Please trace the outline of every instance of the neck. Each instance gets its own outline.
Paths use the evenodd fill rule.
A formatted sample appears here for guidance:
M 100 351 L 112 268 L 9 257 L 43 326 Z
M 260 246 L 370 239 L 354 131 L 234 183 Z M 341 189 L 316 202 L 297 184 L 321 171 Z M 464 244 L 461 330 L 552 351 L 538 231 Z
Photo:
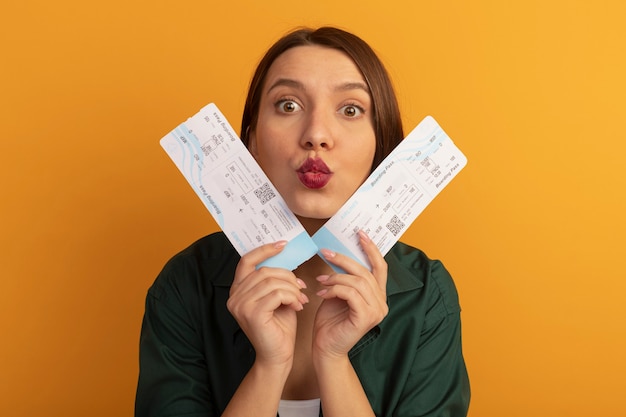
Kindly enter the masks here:
M 314 277 L 324 274 L 332 274 L 333 272 L 332 268 L 322 259 L 317 254 L 300 265 L 294 272 L 298 277 L 304 280 L 309 288 L 317 287 L 317 282 Z M 316 232 L 325 224 L 328 219 L 319 219 L 302 217 L 298 217 L 299 220 L 308 234 L 312 236 Z
M 331 267 L 318 255 L 315 255 L 309 259 L 301 264 L 294 272 L 298 276 L 298 274 L 308 276 L 313 275 L 313 279 L 314 278 L 322 274 L 331 274 L 333 271 Z
M 321 228 L 325 224 L 328 219 L 321 219 L 311 218 L 296 216 L 307 232 L 311 236 Z

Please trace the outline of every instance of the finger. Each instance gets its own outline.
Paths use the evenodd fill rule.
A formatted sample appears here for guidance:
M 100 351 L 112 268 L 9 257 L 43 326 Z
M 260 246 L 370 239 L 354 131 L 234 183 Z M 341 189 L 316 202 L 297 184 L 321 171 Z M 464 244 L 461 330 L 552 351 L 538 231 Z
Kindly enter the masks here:
M 305 294 L 301 292 L 288 282 L 280 279 L 269 278 L 261 281 L 256 286 L 248 286 L 249 288 L 240 288 L 230 296 L 227 302 L 227 306 L 230 312 L 236 317 L 247 317 L 252 320 L 262 319 L 266 315 L 263 313 L 271 313 L 283 305 L 296 311 L 302 310 L 305 304 L 309 301 Z
M 369 321 L 378 323 L 387 315 L 388 308 L 384 294 L 376 294 L 372 292 L 363 293 L 353 286 L 343 285 L 338 284 L 323 289 L 317 292 L 317 295 L 326 300 L 328 299 L 337 298 L 346 302 L 350 310 L 359 316 L 370 317 Z
M 382 291 L 384 295 L 386 288 L 386 274 L 380 278 L 374 276 L 370 269 L 353 259 L 345 255 L 331 251 L 327 249 L 322 249 L 321 252 L 325 259 L 341 268 L 349 274 L 331 274 L 324 284 L 331 285 L 341 284 L 351 286 L 360 286 L 361 291 L 371 291 L 378 292 Z M 319 277 L 317 277 L 319 282 Z
M 352 323 L 358 327 L 367 327 L 368 330 L 375 325 L 381 322 L 387 314 L 387 305 L 383 302 L 372 299 L 369 300 L 363 297 L 355 288 L 341 285 L 336 285 L 317 292 L 318 295 L 325 300 L 335 299 L 339 299 L 346 303 L 351 319 Z
M 384 289 L 386 288 L 387 274 L 387 264 L 378 247 L 362 229 L 358 231 L 360 245 L 367 256 L 372 268 L 371 272 L 376 279 L 380 287 Z
M 353 287 L 342 285 L 332 285 L 317 292 L 317 295 L 324 299 L 328 299 L 337 298 L 346 302 L 351 310 L 358 310 L 366 307 L 368 303 L 357 289 Z
M 321 255 L 323 256 L 325 260 L 337 266 L 347 273 L 353 275 L 361 275 L 370 274 L 370 268 L 361 264 L 361 263 L 350 257 L 337 252 L 325 248 L 320 250 Z
M 289 289 L 286 288 L 282 289 L 275 289 L 265 294 L 258 298 L 258 306 L 261 311 L 275 311 L 283 305 L 296 311 L 300 311 L 304 309 L 304 305 L 308 303 L 309 301 L 308 297 L 302 292 L 294 292 Z
M 309 301 L 307 297 L 301 290 L 302 287 L 299 282 L 295 277 L 286 277 L 270 276 L 257 281 L 252 286 L 246 281 L 237 292 L 237 297 L 250 300 L 252 302 L 257 302 L 263 298 L 278 294 L 282 296 L 275 298 L 269 298 L 275 300 L 284 300 L 287 295 L 290 295 L 304 305 Z M 287 302 L 281 301 L 284 304 L 292 304 L 291 300 Z M 277 308 L 280 304 L 272 304 L 273 308 Z
M 228 310 L 236 317 L 246 317 L 250 320 L 255 321 L 267 317 L 266 313 L 273 313 L 281 307 L 286 307 L 295 311 L 301 311 L 308 300 L 304 294 L 297 295 L 289 291 L 275 290 L 252 299 L 244 299 L 230 298 L 227 303 Z
M 374 285 L 381 290 L 386 291 L 387 271 L 387 265 L 379 250 L 373 242 L 369 240 L 363 243 L 364 250 L 371 261 L 373 265 L 371 270 L 357 261 L 345 255 L 323 248 L 320 252 L 325 259 L 341 268 L 349 274 L 354 276 L 365 277 L 371 277 L 373 286 Z
M 302 302 L 308 301 L 301 290 L 307 286 L 302 280 L 298 278 L 290 271 L 285 269 L 265 267 L 257 270 L 256 269 L 244 278 L 239 278 L 237 284 L 233 283 L 230 290 L 230 296 L 245 300 L 255 300 L 273 290 L 285 289 L 294 292 Z
M 341 286 L 352 289 L 362 298 L 367 301 L 369 299 L 375 298 L 380 291 L 376 281 L 368 271 L 366 276 L 341 274 L 323 275 L 317 276 L 316 280 L 326 287 L 330 287 Z
M 287 241 L 283 240 L 277 242 L 266 244 L 254 249 L 242 256 L 237 266 L 235 273 L 235 279 L 233 284 L 239 283 L 237 281 L 243 279 L 255 270 L 257 265 L 267 259 L 281 252 L 287 244 Z

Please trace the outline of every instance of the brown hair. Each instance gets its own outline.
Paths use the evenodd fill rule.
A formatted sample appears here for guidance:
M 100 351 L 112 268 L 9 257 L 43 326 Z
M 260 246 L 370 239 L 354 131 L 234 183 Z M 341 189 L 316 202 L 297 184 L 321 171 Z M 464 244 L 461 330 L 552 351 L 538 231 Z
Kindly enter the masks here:
M 400 112 L 396 96 L 389 76 L 382 63 L 370 46 L 364 41 L 355 35 L 340 29 L 332 27 L 322 27 L 318 29 L 302 28 L 289 33 L 272 45 L 258 65 L 251 81 L 242 117 L 241 134 L 244 144 L 248 145 L 248 132 L 255 129 L 258 116 L 260 102 L 266 76 L 272 63 L 283 53 L 289 49 L 297 46 L 316 45 L 337 49 L 347 54 L 355 63 L 361 72 L 369 88 L 373 105 L 373 119 L 376 141 L 376 151 L 373 162 L 372 169 L 376 167 L 395 147 L 404 137 Z

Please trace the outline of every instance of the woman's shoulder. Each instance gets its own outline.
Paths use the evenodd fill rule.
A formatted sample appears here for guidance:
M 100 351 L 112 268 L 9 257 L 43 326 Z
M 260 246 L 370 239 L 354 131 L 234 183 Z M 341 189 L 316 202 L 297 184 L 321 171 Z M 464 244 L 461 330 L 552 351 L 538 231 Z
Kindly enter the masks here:
M 448 313 L 460 312 L 458 293 L 452 276 L 440 260 L 431 258 L 422 250 L 402 242 L 397 242 L 385 257 L 388 264 L 388 292 L 401 292 L 402 290 L 417 289 L 432 303 L 440 303 Z
M 223 232 L 216 232 L 199 239 L 169 259 L 149 290 L 152 295 L 158 297 L 174 289 L 177 293 L 189 291 L 197 293 L 200 287 L 213 286 L 229 286 L 232 282 L 235 269 L 240 257 Z
M 219 259 L 226 257 L 238 256 L 235 250 L 224 233 L 220 231 L 205 236 L 197 240 L 173 256 L 168 263 L 184 262 L 192 260 L 199 261 L 203 261 Z

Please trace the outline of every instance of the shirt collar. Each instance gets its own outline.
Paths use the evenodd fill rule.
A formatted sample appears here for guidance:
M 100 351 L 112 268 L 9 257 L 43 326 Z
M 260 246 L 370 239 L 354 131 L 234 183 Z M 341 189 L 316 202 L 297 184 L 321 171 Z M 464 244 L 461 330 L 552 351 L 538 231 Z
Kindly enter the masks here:
M 423 274 L 420 270 L 410 269 L 404 265 L 392 249 L 385 257 L 388 267 L 387 295 L 390 296 L 396 294 L 413 290 L 423 287 Z

